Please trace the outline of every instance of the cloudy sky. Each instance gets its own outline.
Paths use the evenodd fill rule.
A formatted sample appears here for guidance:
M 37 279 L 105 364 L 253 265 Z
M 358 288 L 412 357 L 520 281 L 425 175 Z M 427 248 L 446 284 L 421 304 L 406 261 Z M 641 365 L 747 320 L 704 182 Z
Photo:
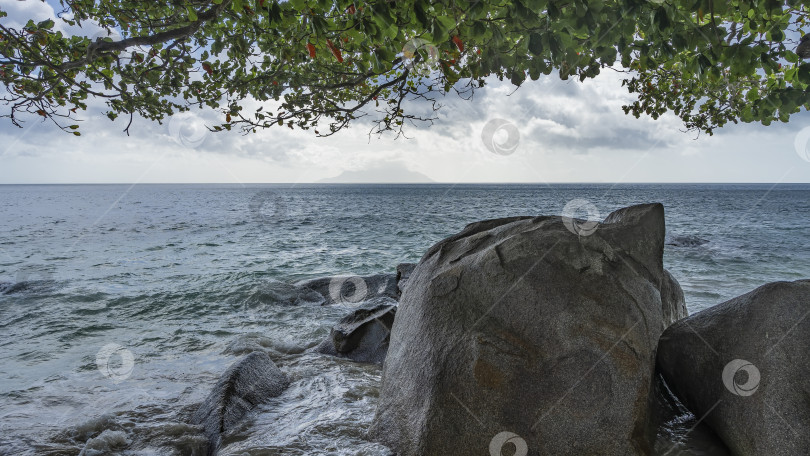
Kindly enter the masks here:
M 438 182 L 810 182 L 810 113 L 795 115 L 789 124 L 774 124 L 768 127 L 752 124 L 728 126 L 711 136 L 684 132 L 681 122 L 672 115 L 656 120 L 626 116 L 620 107 L 633 99 L 621 85 L 621 75 L 609 71 L 587 82 L 561 81 L 553 75 L 537 81 L 528 81 L 516 92 L 511 84 L 494 81 L 471 101 L 448 96 L 434 126 L 407 129 L 410 139 L 368 136 L 369 125 L 359 124 L 330 138 L 315 138 L 312 133 L 273 128 L 246 136 L 235 133 L 210 133 L 202 126 L 217 121 L 209 111 L 175 116 L 160 124 L 137 119 L 129 136 L 122 132 L 126 120 L 112 122 L 98 113 L 85 113 L 81 138 L 62 133 L 49 124 L 31 118 L 22 130 L 0 120 L 0 183 L 232 182 L 237 183 L 274 182 L 302 183 L 334 178 L 382 182 L 429 179 Z M 0 0 L 0 8 L 10 13 L 2 22 L 12 26 L 29 16 L 38 21 L 53 15 L 53 8 L 36 0 Z M 483 132 L 494 132 L 493 142 L 482 139 Z

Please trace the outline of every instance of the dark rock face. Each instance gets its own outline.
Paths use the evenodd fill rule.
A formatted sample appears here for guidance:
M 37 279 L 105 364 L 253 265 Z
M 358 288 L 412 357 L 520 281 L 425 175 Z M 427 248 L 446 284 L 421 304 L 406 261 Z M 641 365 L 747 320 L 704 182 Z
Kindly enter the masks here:
M 688 316 L 688 311 L 685 304 L 684 294 L 678 282 L 669 271 L 664 270 L 664 279 L 661 286 L 661 294 L 663 309 L 663 315 L 664 329 L 679 320 Z
M 400 296 L 404 289 L 405 285 L 406 285 L 411 274 L 416 267 L 416 263 L 402 263 L 397 266 L 397 272 L 396 276 L 397 284 L 398 291 Z
M 366 303 L 347 316 L 341 319 L 337 325 L 333 327 L 329 337 L 320 344 L 315 351 L 322 353 L 347 358 L 359 362 L 383 364 L 389 346 L 390 334 L 397 308 L 396 303 L 392 298 L 380 297 Z
M 208 441 L 207 455 L 215 455 L 221 444 L 221 435 L 233 428 L 251 409 L 270 398 L 280 395 L 288 385 L 288 380 L 265 352 L 253 352 L 230 367 L 222 376 L 196 413 L 192 416 L 191 423 L 202 426 Z
M 661 372 L 673 391 L 697 417 L 704 417 L 704 422 L 713 428 L 735 455 L 789 455 L 810 454 L 810 362 L 808 355 L 810 334 L 810 280 L 771 283 L 746 294 L 693 315 L 672 325 L 661 337 L 657 361 Z
M 310 290 L 320 294 L 324 299 L 321 304 L 326 305 L 340 304 L 356 305 L 363 301 L 369 300 L 378 297 L 385 296 L 396 299 L 400 296 L 397 287 L 397 276 L 393 274 L 378 274 L 367 276 L 346 276 L 324 277 L 299 282 L 294 285 L 300 289 Z
M 656 343 L 665 326 L 661 291 L 663 282 L 664 211 L 660 203 L 629 207 L 613 213 L 586 236 L 577 235 L 569 226 L 586 222 L 558 217 L 518 217 L 474 223 L 429 249 L 413 272 L 400 302 L 383 371 L 382 393 L 370 435 L 402 456 L 444 454 L 496 454 L 500 445 L 512 446 L 527 455 L 639 455 L 651 453 L 655 431 L 650 425 Z

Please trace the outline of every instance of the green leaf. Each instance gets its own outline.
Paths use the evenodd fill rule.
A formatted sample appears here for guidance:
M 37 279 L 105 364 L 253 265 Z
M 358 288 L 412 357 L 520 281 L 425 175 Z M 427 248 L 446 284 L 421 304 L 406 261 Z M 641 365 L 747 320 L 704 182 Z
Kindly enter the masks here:
M 416 18 L 420 25 L 424 28 L 429 28 L 431 25 L 427 12 L 427 6 L 425 2 L 417 1 L 414 5 L 414 14 Z
M 538 33 L 532 33 L 529 38 L 528 49 L 531 54 L 537 56 L 542 55 L 543 51 L 542 35 Z
M 481 39 L 484 38 L 487 32 L 487 29 L 483 21 L 474 21 L 472 28 L 472 36 L 477 39 Z
M 798 79 L 800 83 L 806 84 L 810 84 L 810 63 L 804 63 L 798 67 Z
M 766 37 L 769 41 L 773 41 L 780 42 L 784 40 L 785 36 L 781 29 L 774 29 L 772 30 L 771 30 L 766 33 Z

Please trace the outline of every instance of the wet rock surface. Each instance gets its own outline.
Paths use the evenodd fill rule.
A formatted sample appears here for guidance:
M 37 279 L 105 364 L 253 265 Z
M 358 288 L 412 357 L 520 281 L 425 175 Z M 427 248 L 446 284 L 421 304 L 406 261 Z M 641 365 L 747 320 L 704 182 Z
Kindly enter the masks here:
M 206 454 L 215 456 L 221 444 L 222 435 L 231 429 L 242 420 L 249 411 L 259 404 L 282 393 L 288 385 L 288 380 L 266 353 L 257 351 L 250 354 L 233 364 L 220 378 L 209 395 L 191 419 L 191 423 L 202 427 L 208 442 Z
M 349 359 L 359 362 L 382 364 L 388 351 L 390 336 L 390 330 L 393 324 L 397 309 L 396 302 L 392 298 L 380 297 L 365 303 L 339 321 L 332 329 L 328 338 L 321 343 L 316 349 L 318 352 Z
M 323 298 L 322 305 L 331 305 L 338 304 L 355 305 L 371 299 L 384 296 L 394 299 L 399 297 L 396 274 L 376 274 L 367 276 L 344 276 L 324 277 L 302 281 L 295 284 L 298 289 L 313 291 Z

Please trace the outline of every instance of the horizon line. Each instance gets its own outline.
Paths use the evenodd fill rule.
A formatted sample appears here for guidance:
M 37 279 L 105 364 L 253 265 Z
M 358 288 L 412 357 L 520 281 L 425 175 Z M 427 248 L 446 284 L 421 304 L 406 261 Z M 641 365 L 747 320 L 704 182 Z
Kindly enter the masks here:
M 313 182 L 134 182 L 24 182 L 0 183 L 0 186 L 49 185 L 235 185 L 239 186 L 260 185 L 283 185 L 287 186 L 308 185 L 322 185 L 326 186 L 335 185 L 682 185 L 686 184 L 705 185 L 741 185 L 748 184 L 777 185 L 793 185 L 810 184 L 810 181 L 806 182 L 733 181 L 649 181 L 627 182 L 593 181 L 566 181 L 544 182 L 454 182 L 450 181 L 416 182 L 318 182 Z

